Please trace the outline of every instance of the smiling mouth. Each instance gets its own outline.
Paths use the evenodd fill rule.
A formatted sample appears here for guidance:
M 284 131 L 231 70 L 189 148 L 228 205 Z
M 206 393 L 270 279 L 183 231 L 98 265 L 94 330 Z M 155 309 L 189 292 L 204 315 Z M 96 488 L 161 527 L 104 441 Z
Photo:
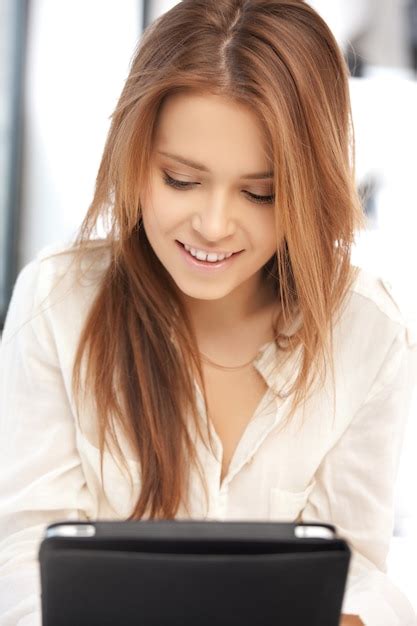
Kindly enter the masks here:
M 179 244 L 185 249 L 185 244 L 182 242 L 178 240 L 174 240 Z M 231 256 L 238 254 L 241 252 L 243 252 L 243 249 L 238 251 L 232 252 Z M 212 251 L 215 253 L 220 255 L 221 254 L 230 254 L 230 252 L 219 252 Z M 200 248 L 194 248 L 194 246 L 189 246 L 191 248 L 198 249 Z M 206 252 L 210 255 L 210 251 L 204 251 Z M 188 243 L 187 245 L 189 245 Z

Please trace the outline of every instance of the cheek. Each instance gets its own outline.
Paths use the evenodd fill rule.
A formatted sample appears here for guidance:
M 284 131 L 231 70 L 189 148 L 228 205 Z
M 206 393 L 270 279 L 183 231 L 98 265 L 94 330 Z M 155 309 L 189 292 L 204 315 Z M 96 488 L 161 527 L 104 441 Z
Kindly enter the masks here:
M 159 185 L 154 183 L 149 193 L 144 198 L 142 206 L 143 221 L 147 231 L 156 233 L 160 232 L 162 233 L 169 232 L 175 226 L 178 221 L 179 215 L 179 208 L 173 200 L 172 195 Z
M 256 245 L 262 252 L 262 256 L 270 257 L 274 254 L 277 248 L 275 217 L 273 212 L 258 219 L 257 226 L 254 232 L 257 232 L 256 241 Z

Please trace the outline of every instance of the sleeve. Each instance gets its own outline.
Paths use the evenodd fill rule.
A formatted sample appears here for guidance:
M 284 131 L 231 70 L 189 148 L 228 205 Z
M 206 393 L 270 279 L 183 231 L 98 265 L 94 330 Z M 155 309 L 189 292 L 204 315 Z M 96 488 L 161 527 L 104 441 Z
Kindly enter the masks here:
M 42 262 L 35 259 L 21 271 L 15 284 L 6 319 L 0 349 L 0 626 L 41 626 L 40 580 L 38 561 L 38 551 L 43 532 L 49 523 L 66 519 L 87 519 L 94 514 L 93 498 L 87 487 L 75 441 L 74 419 L 64 385 L 54 338 L 48 318 L 48 307 L 38 310 L 38 301 L 49 279 L 43 272 Z
M 407 597 L 394 584 L 388 576 L 386 562 L 394 526 L 394 491 L 403 439 L 415 386 L 416 364 L 416 346 L 411 343 L 410 329 L 404 326 L 396 335 L 363 403 L 340 438 L 324 458 L 316 474 L 317 482 L 301 515 L 304 521 L 322 521 L 334 524 L 340 535 L 348 541 L 352 553 L 341 613 L 358 615 L 366 626 L 417 626 L 416 615 Z

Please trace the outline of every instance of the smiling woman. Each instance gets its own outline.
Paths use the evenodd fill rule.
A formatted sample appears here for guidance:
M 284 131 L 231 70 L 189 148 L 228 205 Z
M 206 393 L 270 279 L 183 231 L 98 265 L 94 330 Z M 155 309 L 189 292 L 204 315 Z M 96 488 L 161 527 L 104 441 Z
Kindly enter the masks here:
M 211 325 L 220 330 L 229 318 L 235 329 L 243 328 L 249 315 L 264 307 L 262 267 L 275 255 L 277 245 L 275 227 L 274 195 L 262 195 L 262 190 L 270 192 L 273 179 L 266 171 L 271 166 L 265 156 L 267 149 L 262 129 L 256 116 L 249 108 L 221 96 L 209 94 L 177 94 L 165 99 L 159 114 L 159 121 L 155 134 L 148 192 L 142 199 L 142 219 L 148 241 L 187 302 L 188 311 L 201 344 L 203 334 L 208 334 L 199 310 L 202 299 Z M 187 246 L 189 253 L 178 255 L 177 241 Z M 270 285 L 270 300 L 276 299 L 272 285 Z M 198 269 L 204 270 L 206 279 L 203 283 Z M 247 347 L 242 346 L 242 360 L 245 360 Z M 208 348 L 213 351 L 211 336 Z M 196 155 L 193 160 L 184 155 Z M 225 297 L 233 292 L 233 298 Z
M 415 617 L 408 601 L 384 573 L 392 528 L 394 481 L 411 392 L 410 337 L 403 315 L 381 281 L 350 264 L 355 232 L 366 224 L 355 186 L 347 65 L 328 26 L 308 4 L 299 0 L 183 0 L 146 29 L 113 116 L 98 174 L 94 196 L 76 241 L 53 254 L 45 250 L 20 273 L 7 317 L 1 351 L 0 527 L 6 549 L 1 553 L 0 614 L 8 623 L 35 624 L 39 616 L 36 554 L 44 525 L 63 519 L 229 519 L 326 522 L 334 524 L 353 549 L 342 610 L 342 625 L 413 626 Z M 103 240 L 94 237 L 102 219 L 109 225 Z

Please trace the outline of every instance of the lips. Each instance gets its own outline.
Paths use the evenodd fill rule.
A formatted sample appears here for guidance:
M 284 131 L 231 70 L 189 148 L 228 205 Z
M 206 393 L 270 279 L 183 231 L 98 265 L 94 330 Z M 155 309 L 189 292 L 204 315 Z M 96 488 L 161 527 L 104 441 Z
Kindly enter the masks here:
M 204 248 L 199 248 L 199 246 L 195 246 L 188 244 L 190 248 L 199 249 L 203 249 L 204 251 Z M 230 254 L 230 251 L 221 251 L 223 252 L 219 252 L 218 254 Z M 185 248 L 185 247 L 184 243 L 178 240 L 175 241 L 181 245 L 181 246 Z M 232 252 L 232 256 L 241 252 L 244 250 L 239 250 L 241 251 Z M 209 253 L 211 252 L 207 250 L 208 254 Z

